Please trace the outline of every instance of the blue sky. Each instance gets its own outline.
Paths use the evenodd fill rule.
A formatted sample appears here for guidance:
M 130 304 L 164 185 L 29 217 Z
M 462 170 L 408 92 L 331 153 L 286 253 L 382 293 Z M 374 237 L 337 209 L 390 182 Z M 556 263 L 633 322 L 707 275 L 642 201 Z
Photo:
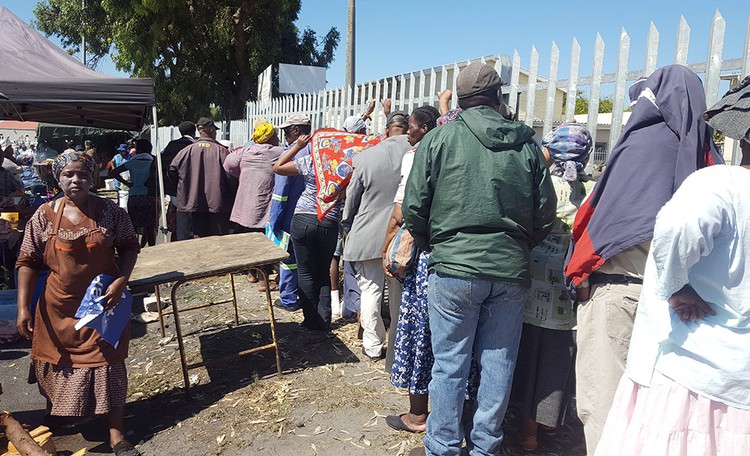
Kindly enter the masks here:
M 441 0 L 357 0 L 357 49 L 356 81 L 361 82 L 486 55 L 519 52 L 524 67 L 528 67 L 531 46 L 535 44 L 540 56 L 540 74 L 546 75 L 549 67 L 549 54 L 552 41 L 556 42 L 561 52 L 560 78 L 567 78 L 570 47 L 573 37 L 577 38 L 582 48 L 581 75 L 589 75 L 593 58 L 593 44 L 598 31 L 605 42 L 604 72 L 614 72 L 620 31 L 623 26 L 631 37 L 630 69 L 642 69 L 645 57 L 646 35 L 651 20 L 660 32 L 659 66 L 672 63 L 678 19 L 683 15 L 691 27 L 689 63 L 706 61 L 709 33 L 714 12 L 718 8 L 727 23 L 723 58 L 739 58 L 743 53 L 750 3 L 737 0 L 706 1 L 696 0 L 656 0 L 602 1 L 580 0 L 565 2 L 544 0 L 517 2 L 505 2 L 498 0 L 465 0 L 460 2 Z M 303 0 L 298 25 L 301 29 L 310 26 L 322 36 L 333 25 L 341 32 L 342 40 L 327 76 L 329 87 L 338 87 L 344 84 L 346 42 L 347 0 Z M 3 0 L 0 5 L 5 6 L 26 21 L 33 20 L 34 0 Z M 99 66 L 99 72 L 117 74 L 110 60 Z

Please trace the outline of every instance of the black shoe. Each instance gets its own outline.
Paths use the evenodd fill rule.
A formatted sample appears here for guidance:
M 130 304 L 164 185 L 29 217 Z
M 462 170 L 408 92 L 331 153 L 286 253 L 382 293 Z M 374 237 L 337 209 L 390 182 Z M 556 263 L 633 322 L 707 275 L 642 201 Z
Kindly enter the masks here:
M 376 362 L 380 360 L 385 359 L 386 355 L 386 353 L 385 349 L 381 349 L 381 351 L 379 355 L 374 357 L 367 354 L 363 346 L 362 350 L 362 354 L 370 360 L 374 362 Z
M 131 443 L 126 440 L 123 440 L 113 447 L 112 449 L 115 456 L 141 456 L 141 454 Z
M 319 331 L 330 332 L 331 330 L 330 326 L 327 326 L 319 324 L 312 324 L 308 322 L 304 321 L 299 323 L 299 327 L 302 328 L 309 330 L 315 331 Z

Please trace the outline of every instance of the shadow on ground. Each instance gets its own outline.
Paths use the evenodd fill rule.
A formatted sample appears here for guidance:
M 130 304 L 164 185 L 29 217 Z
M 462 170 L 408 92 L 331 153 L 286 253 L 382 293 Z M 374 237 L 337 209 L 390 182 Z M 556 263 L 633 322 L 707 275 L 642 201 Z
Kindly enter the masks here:
M 268 322 L 242 324 L 238 327 L 207 328 L 184 336 L 186 340 L 198 337 L 202 359 L 208 363 L 206 369 L 209 378 L 191 387 L 189 398 L 180 386 L 148 398 L 128 403 L 127 410 L 126 428 L 132 430 L 133 434 L 130 438 L 134 443 L 147 441 L 155 434 L 170 428 L 216 403 L 229 393 L 250 385 L 260 379 L 275 376 L 277 372 L 275 352 L 271 349 L 238 358 L 221 360 L 229 355 L 270 343 L 272 339 Z M 323 365 L 360 362 L 357 358 L 334 333 L 308 331 L 294 322 L 277 322 L 276 331 L 281 345 L 281 364 L 283 372 L 287 374 L 305 369 Z M 189 377 L 197 371 L 190 370 Z

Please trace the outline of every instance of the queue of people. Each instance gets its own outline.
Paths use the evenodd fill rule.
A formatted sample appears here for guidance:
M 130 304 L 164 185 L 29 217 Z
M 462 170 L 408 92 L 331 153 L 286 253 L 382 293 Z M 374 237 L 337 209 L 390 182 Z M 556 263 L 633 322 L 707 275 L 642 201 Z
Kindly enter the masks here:
M 699 77 L 685 66 L 668 65 L 631 86 L 632 113 L 602 175 L 595 181 L 585 170 L 594 144 L 585 126 L 566 121 L 536 143 L 534 129 L 514 120 L 515 114 L 502 100 L 501 80 L 494 68 L 477 62 L 461 70 L 454 87 L 459 109 L 448 110 L 451 90 L 439 94 L 440 111 L 431 106 L 418 107 L 409 114 L 387 110 L 386 130 L 379 143 L 353 157 L 351 178 L 327 211 L 321 214 L 311 118 L 295 113 L 277 127 L 260 118 L 247 145 L 231 152 L 216 140 L 217 127 L 209 117 L 179 125 L 181 135 L 163 151 L 166 190 L 173 208 L 176 240 L 238 232 L 264 232 L 291 254 L 280 266 L 278 307 L 303 313 L 302 329 L 330 332 L 335 316 L 342 312 L 337 278 L 339 256 L 360 300 L 345 307 L 359 312 L 363 355 L 373 363 L 385 358 L 392 385 L 408 390 L 408 412 L 388 416 L 385 423 L 398 432 L 425 433 L 424 445 L 411 450 L 410 455 L 498 455 L 504 438 L 502 423 L 510 403 L 520 412 L 520 431 L 513 441 L 529 452 L 538 448 L 540 432 L 552 433 L 576 411 L 583 424 L 588 455 L 745 454 L 750 451 L 749 308 L 744 302 L 748 236 L 750 147 L 750 77 L 709 110 Z M 124 437 L 123 408 L 127 387 L 127 330 L 116 349 L 100 341 L 96 331 L 73 331 L 73 316 L 90 281 L 101 272 L 116 278 L 103 297 L 108 308 L 117 304 L 139 252 L 136 228 L 155 234 L 159 201 L 148 187 L 156 172 L 150 142 L 137 140 L 134 153 L 112 164 L 110 174 L 129 189 L 128 211 L 88 195 L 100 167 L 88 152 L 67 151 L 56 158 L 52 169 L 64 196 L 39 208 L 27 227 L 19 259 L 19 333 L 33 339 L 32 370 L 53 416 L 106 415 L 112 449 L 120 456 L 140 454 Z M 713 142 L 713 127 L 741 141 L 741 167 L 724 166 Z M 32 325 L 31 300 L 38 272 L 45 267 L 52 271 Z M 343 129 L 354 135 L 366 135 L 372 104 L 364 114 L 346 119 Z M 266 277 L 247 276 L 261 291 L 275 289 Z M 391 325 L 386 328 L 380 304 L 387 289 Z

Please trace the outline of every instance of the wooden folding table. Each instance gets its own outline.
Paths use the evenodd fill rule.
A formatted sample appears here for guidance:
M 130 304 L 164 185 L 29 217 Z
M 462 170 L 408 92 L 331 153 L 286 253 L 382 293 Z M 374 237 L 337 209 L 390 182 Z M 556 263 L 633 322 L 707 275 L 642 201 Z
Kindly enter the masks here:
M 179 313 L 232 302 L 234 309 L 235 324 L 239 325 L 237 301 L 232 273 L 254 270 L 259 276 L 268 282 L 268 276 L 263 266 L 274 265 L 288 258 L 287 252 L 277 246 L 260 232 L 202 238 L 168 243 L 142 249 L 128 285 L 135 290 L 154 288 L 156 297 L 162 336 L 164 336 L 164 317 L 169 314 L 174 316 L 175 329 L 180 355 L 184 383 L 186 391 L 189 395 L 190 385 L 188 370 L 206 366 L 206 361 L 191 364 L 187 364 Z M 181 285 L 189 281 L 224 275 L 229 275 L 232 298 L 178 308 L 177 291 Z M 272 343 L 237 353 L 231 357 L 243 356 L 265 350 L 275 349 L 277 372 L 282 373 L 279 348 L 275 330 L 275 321 L 272 300 L 270 291 L 265 291 L 272 339 Z M 171 311 L 162 310 L 159 286 L 171 286 Z M 220 361 L 226 358 L 211 361 Z

